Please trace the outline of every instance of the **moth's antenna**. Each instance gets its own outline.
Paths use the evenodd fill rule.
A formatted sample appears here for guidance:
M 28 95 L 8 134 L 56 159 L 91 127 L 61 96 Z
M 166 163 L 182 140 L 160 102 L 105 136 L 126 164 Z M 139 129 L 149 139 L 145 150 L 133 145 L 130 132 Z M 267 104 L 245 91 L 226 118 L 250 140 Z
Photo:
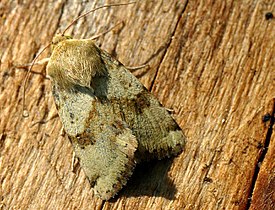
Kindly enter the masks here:
M 39 52 L 33 60 L 30 67 L 27 72 L 27 74 L 24 80 L 23 87 L 23 110 L 22 114 L 25 118 L 29 116 L 28 111 L 26 107 L 25 99 L 26 93 L 26 85 L 30 75 L 30 73 L 35 63 L 35 62 L 38 58 L 51 44 L 48 44 L 47 46 L 43 48 L 41 52 Z
M 102 8 L 115 6 L 119 6 L 133 4 L 137 2 L 128 2 L 130 3 L 125 3 L 109 4 L 103 5 L 93 9 L 79 16 L 75 19 L 73 20 L 71 24 L 68 25 L 62 33 L 61 35 L 63 36 L 68 29 L 80 19 L 83 17 L 84 17 L 93 12 Z

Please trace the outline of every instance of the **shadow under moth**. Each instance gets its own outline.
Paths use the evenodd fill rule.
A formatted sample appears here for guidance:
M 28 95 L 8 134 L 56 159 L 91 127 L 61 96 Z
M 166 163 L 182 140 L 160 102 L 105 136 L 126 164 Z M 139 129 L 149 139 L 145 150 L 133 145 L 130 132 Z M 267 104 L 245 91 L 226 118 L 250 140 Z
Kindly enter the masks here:
M 57 35 L 53 38 L 52 47 L 52 54 L 46 68 L 52 82 L 52 90 L 57 109 L 65 131 L 71 142 L 79 162 L 96 194 L 103 200 L 107 200 L 114 196 L 124 186 L 131 175 L 137 163 L 155 158 L 159 159 L 176 155 L 182 151 L 185 141 L 185 136 L 177 124 L 164 107 L 158 101 L 141 83 L 137 78 L 118 61 L 97 46 L 91 39 L 76 39 L 63 35 Z

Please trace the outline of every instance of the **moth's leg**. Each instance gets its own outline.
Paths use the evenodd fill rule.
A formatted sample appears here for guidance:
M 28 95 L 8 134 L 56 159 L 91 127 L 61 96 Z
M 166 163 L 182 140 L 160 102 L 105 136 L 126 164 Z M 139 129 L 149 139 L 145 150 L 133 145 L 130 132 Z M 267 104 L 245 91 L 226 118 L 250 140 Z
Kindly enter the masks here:
M 75 173 L 76 173 L 78 168 L 79 168 L 79 160 L 76 156 L 75 152 L 73 150 L 73 156 L 71 162 L 71 171 Z
M 147 67 L 148 69 L 150 67 L 149 64 L 145 63 L 147 64 L 142 64 L 144 65 L 129 67 L 131 66 L 125 66 L 128 70 L 132 72 L 133 71 Z
M 44 120 L 40 120 L 35 122 L 31 124 L 31 128 L 32 127 L 38 124 L 45 124 L 58 117 L 58 114 L 53 115 L 55 116 L 49 117 L 48 118 Z M 65 136 L 65 131 L 62 131 L 65 129 L 62 128 L 61 132 L 61 136 Z
M 66 133 L 64 127 L 62 125 L 61 132 L 61 136 L 64 136 L 62 137 L 66 136 Z M 57 114 L 57 116 L 58 116 L 58 115 Z
M 147 63 L 149 62 L 145 62 L 145 64 L 138 66 L 125 66 L 126 68 L 138 78 L 139 78 L 143 75 L 147 73 L 150 67 L 151 66 Z M 139 70 L 140 69 L 142 70 Z
M 75 152 L 73 152 L 73 154 L 71 162 L 71 171 L 74 171 L 75 161 Z
M 175 112 L 175 110 L 170 108 L 164 107 L 168 112 L 170 114 L 176 113 Z

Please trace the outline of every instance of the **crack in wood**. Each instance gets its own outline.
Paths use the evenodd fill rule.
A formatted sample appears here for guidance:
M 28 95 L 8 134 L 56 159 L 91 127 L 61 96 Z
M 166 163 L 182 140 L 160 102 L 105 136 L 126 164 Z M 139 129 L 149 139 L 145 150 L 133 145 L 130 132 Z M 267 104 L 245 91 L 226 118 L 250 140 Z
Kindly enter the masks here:
M 273 106 L 272 113 L 270 117 L 270 122 L 268 130 L 266 134 L 265 142 L 259 158 L 257 164 L 255 168 L 254 174 L 252 180 L 251 188 L 249 194 L 247 203 L 245 209 L 247 210 L 250 208 L 252 201 L 252 196 L 256 185 L 257 179 L 258 181 L 258 176 L 260 172 L 260 168 L 263 162 L 268 151 L 268 149 L 270 142 L 271 137 L 273 132 L 273 128 L 275 121 L 275 98 L 273 98 Z

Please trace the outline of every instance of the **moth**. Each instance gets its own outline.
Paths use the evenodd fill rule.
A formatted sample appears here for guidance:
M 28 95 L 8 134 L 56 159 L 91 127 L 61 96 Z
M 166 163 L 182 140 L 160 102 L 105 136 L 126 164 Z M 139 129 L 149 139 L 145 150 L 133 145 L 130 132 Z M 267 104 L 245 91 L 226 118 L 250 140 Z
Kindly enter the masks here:
M 53 51 L 47 66 L 47 72 L 52 81 L 52 90 L 59 116 L 66 132 L 74 148 L 75 154 L 96 193 L 103 199 L 107 200 L 114 196 L 126 183 L 128 178 L 132 175 L 135 166 L 137 162 L 154 158 L 160 159 L 177 154 L 183 150 L 185 139 L 184 134 L 168 112 L 148 90 L 141 84 L 137 78 L 118 61 L 111 57 L 108 53 L 97 47 L 93 41 L 86 39 L 79 40 L 66 36 L 55 36 L 53 40 Z
M 74 39 L 70 36 L 56 35 L 52 42 L 52 53 L 46 68 L 47 73 L 50 77 L 52 82 L 52 91 L 58 112 L 65 131 L 71 142 L 79 162 L 96 194 L 103 200 L 107 200 L 111 198 L 124 186 L 131 175 L 137 163 L 155 158 L 160 159 L 176 155 L 182 151 L 185 143 L 185 136 L 180 128 L 164 107 L 158 101 L 141 83 L 138 79 L 117 60 L 101 49 L 90 39 Z

